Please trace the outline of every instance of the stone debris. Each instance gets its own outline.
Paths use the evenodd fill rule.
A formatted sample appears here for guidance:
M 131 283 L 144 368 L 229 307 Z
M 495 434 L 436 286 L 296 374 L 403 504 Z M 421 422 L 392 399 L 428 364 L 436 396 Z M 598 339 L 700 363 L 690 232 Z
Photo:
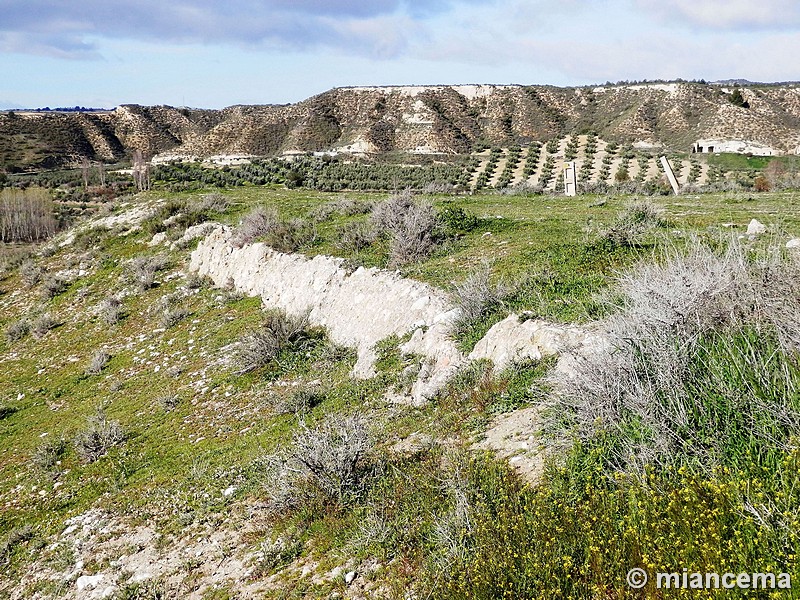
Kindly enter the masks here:
M 166 232 L 159 232 L 154 234 L 152 238 L 148 243 L 148 246 L 152 246 L 151 247 L 163 244 L 167 241 L 167 237 Z
M 749 236 L 756 236 L 765 233 L 767 229 L 766 226 L 754 218 L 749 222 L 746 233 Z
M 300 255 L 279 253 L 260 242 L 237 249 L 230 242 L 231 230 L 226 227 L 218 227 L 200 243 L 192 254 L 189 269 L 211 278 L 217 286 L 223 287 L 231 281 L 237 291 L 252 296 L 260 296 L 267 307 L 278 308 L 292 314 L 307 313 L 312 324 L 326 327 L 332 340 L 357 349 L 358 357 L 353 373 L 355 377 L 366 378 L 374 375 L 374 344 L 392 335 L 400 336 L 419 328 L 445 324 L 453 315 L 449 301 L 444 293 L 426 284 L 400 277 L 397 273 L 374 268 L 361 267 L 351 274 L 343 264 L 343 259 L 324 256 L 309 258 Z
M 217 226 L 192 252 L 189 270 L 209 277 L 220 287 L 232 285 L 237 292 L 261 297 L 265 307 L 282 309 L 290 314 L 306 314 L 313 325 L 325 327 L 333 341 L 357 349 L 358 359 L 352 373 L 354 377 L 369 378 L 375 374 L 375 344 L 392 335 L 403 336 L 411 333 L 410 339 L 399 347 L 404 354 L 421 356 L 422 362 L 409 394 L 412 406 L 424 404 L 469 360 L 490 359 L 498 371 L 519 360 L 536 360 L 557 354 L 567 355 L 601 351 L 606 348 L 600 336 L 571 325 L 558 325 L 513 314 L 494 326 L 467 357 L 460 351 L 451 336 L 451 325 L 459 311 L 445 293 L 421 282 L 401 277 L 397 272 L 360 267 L 354 273 L 347 270 L 342 259 L 325 256 L 308 257 L 277 252 L 260 242 L 236 249 L 231 243 L 232 232 L 229 227 Z M 563 369 L 570 370 L 567 359 Z
M 93 589 L 97 587 L 104 578 L 103 573 L 98 575 L 92 575 L 94 576 L 86 575 L 80 576 L 76 581 L 77 591 L 83 591 L 89 589 Z

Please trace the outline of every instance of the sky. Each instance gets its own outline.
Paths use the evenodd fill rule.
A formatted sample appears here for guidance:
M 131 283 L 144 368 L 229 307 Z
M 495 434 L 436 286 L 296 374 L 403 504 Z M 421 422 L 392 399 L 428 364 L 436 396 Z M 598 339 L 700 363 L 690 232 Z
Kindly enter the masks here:
M 358 85 L 407 85 L 480 83 L 572 86 L 641 79 L 747 79 L 753 81 L 800 81 L 800 2 L 793 0 L 335 0 L 142 0 L 123 2 L 111 0 L 0 0 L 0 108 L 75 106 L 110 107 L 128 103 L 216 108 L 237 104 L 279 104 L 295 102 L 335 87 Z

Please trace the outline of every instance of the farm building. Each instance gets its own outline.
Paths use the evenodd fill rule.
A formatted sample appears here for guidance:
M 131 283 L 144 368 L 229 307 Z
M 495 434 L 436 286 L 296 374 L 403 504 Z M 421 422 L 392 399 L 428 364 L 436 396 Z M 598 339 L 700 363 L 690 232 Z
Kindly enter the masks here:
M 692 153 L 728 153 L 749 154 L 759 156 L 771 156 L 779 154 L 775 149 L 752 141 L 734 140 L 716 140 L 709 139 L 705 140 L 699 140 L 693 144 Z

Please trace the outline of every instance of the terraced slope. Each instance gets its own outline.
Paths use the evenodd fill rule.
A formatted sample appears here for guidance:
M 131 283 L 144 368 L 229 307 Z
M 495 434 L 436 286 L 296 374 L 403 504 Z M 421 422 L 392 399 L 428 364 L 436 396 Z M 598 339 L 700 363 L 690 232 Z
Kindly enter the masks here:
M 584 185 L 608 184 L 612 185 L 628 182 L 660 181 L 664 174 L 659 161 L 659 154 L 635 149 L 630 145 L 620 146 L 614 142 L 609 143 L 592 135 L 575 135 L 553 140 L 543 146 L 535 143 L 525 148 L 515 147 L 484 151 L 474 154 L 479 163 L 470 180 L 471 189 L 500 188 L 525 184 L 557 191 L 563 187 L 562 170 L 566 161 L 575 161 L 579 184 Z M 688 158 L 684 156 L 670 156 L 670 161 L 680 185 L 692 184 L 703 185 L 711 181 L 709 166 L 704 157 L 699 155 Z

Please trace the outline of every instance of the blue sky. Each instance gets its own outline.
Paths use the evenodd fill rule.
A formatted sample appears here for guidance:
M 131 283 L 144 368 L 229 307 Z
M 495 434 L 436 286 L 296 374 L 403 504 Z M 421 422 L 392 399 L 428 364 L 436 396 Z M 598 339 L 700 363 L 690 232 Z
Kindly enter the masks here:
M 800 3 L 795 0 L 527 0 L 226 0 L 140 0 L 134 3 L 111 0 L 0 0 L 0 107 L 115 106 L 122 103 L 163 104 L 216 108 L 232 104 L 292 103 L 333 87 L 352 85 L 500 83 L 579 85 L 636 79 L 743 78 L 762 81 L 800 80 Z

